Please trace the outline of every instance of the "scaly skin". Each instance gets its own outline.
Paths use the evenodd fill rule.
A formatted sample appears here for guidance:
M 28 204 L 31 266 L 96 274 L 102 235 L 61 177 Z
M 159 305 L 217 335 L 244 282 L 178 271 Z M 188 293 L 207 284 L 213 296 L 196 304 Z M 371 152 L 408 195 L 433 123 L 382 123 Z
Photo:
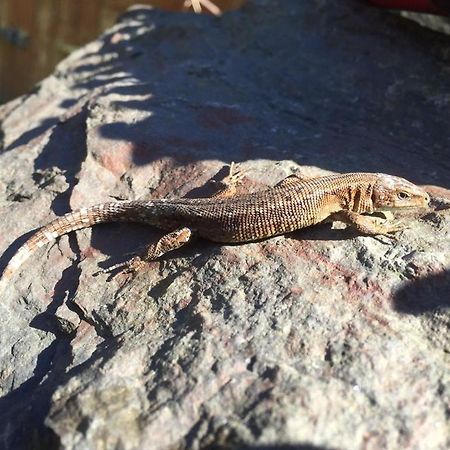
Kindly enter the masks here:
M 127 270 L 137 270 L 147 261 L 154 259 L 185 244 L 195 235 L 220 243 L 241 243 L 263 239 L 286 233 L 319 223 L 326 219 L 343 221 L 365 234 L 373 235 L 394 233 L 404 228 L 398 223 L 390 223 L 379 218 L 366 215 L 374 212 L 427 207 L 430 198 L 424 190 L 402 178 L 378 173 L 352 173 L 305 179 L 292 175 L 273 187 L 263 191 L 244 195 L 236 195 L 231 192 L 240 175 L 230 173 L 228 180 L 228 188 L 211 198 L 140 201 L 125 201 L 111 202 L 81 209 L 58 218 L 41 228 L 18 250 L 7 266 L 0 281 L 0 288 L 7 283 L 18 268 L 35 250 L 65 234 L 100 223 L 111 222 L 138 222 L 150 225 L 170 232 L 156 243 L 150 245 L 144 257 L 136 257 L 127 263 L 110 267 L 109 271 L 125 266 Z

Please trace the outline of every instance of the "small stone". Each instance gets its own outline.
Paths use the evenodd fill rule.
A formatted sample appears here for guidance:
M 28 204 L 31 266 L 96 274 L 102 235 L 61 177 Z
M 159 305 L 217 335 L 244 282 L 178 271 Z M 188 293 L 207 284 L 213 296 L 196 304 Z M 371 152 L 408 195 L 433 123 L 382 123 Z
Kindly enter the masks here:
M 55 312 L 55 318 L 57 322 L 59 329 L 65 334 L 69 335 L 73 333 L 78 327 L 81 321 L 79 316 L 75 312 L 70 310 L 64 302 Z

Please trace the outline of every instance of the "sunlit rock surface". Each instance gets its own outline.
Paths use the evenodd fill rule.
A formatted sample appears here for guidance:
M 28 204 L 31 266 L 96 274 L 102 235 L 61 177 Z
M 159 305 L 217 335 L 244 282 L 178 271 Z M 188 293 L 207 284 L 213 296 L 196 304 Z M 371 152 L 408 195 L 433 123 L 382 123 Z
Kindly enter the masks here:
M 400 175 L 427 187 L 434 198 L 429 211 L 412 212 L 399 218 L 411 226 L 395 240 L 357 236 L 353 231 L 324 225 L 258 243 L 224 247 L 200 240 L 154 263 L 137 277 L 93 275 L 98 269 L 117 262 L 160 235 L 156 230 L 132 224 L 104 225 L 72 235 L 36 252 L 22 267 L 0 301 L 0 444 L 1 448 L 128 449 L 228 449 L 445 449 L 449 448 L 449 306 L 449 121 L 449 38 L 357 2 L 305 1 L 252 1 L 242 10 L 219 18 L 165 13 L 137 6 L 96 41 L 72 54 L 32 92 L 0 108 L 0 249 L 3 267 L 29 231 L 72 209 L 118 198 L 147 198 L 207 195 L 208 189 L 198 189 L 231 161 L 241 162 L 250 179 L 242 188 L 259 189 L 297 171 L 312 176 L 333 172 L 374 171 Z

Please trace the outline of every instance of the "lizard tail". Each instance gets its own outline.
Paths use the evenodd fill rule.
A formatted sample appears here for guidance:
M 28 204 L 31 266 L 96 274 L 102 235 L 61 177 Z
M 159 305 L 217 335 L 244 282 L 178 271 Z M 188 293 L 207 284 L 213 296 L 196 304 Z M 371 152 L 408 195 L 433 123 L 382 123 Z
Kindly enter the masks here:
M 135 221 L 139 222 L 142 217 L 142 212 L 143 208 L 151 204 L 147 202 L 135 201 L 118 201 L 101 204 L 71 212 L 55 219 L 35 232 L 18 250 L 10 260 L 3 271 L 0 280 L 0 293 L 6 287 L 15 272 L 36 249 L 41 247 L 72 231 L 90 227 L 95 224 L 116 221 Z

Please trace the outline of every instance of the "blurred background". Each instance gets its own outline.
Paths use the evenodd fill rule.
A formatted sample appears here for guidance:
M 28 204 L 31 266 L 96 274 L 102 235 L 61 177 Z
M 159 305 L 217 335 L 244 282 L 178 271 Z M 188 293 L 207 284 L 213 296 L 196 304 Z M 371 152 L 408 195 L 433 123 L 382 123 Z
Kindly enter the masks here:
M 128 7 L 136 3 L 150 5 L 167 10 L 215 14 L 236 9 L 244 4 L 246 0 L 154 0 L 148 1 L 122 0 L 0 0 L 0 104 L 28 91 L 39 81 L 51 73 L 57 63 L 78 47 L 94 39 L 104 30 L 111 26 Z
M 137 3 L 152 6 L 170 11 L 181 11 L 189 13 L 203 13 L 216 15 L 238 9 L 243 6 L 246 0 L 91 0 L 0 0 L 0 104 L 29 91 L 34 85 L 52 72 L 57 63 L 77 48 L 96 38 L 101 32 L 111 26 L 127 8 Z M 402 11 L 397 13 L 434 30 L 450 34 L 450 22 L 448 17 L 443 18 L 436 15 L 426 14 L 418 14 L 414 11 L 431 12 L 447 16 L 450 11 L 450 0 L 364 0 L 368 6 L 402 10 L 409 9 L 413 11 Z

